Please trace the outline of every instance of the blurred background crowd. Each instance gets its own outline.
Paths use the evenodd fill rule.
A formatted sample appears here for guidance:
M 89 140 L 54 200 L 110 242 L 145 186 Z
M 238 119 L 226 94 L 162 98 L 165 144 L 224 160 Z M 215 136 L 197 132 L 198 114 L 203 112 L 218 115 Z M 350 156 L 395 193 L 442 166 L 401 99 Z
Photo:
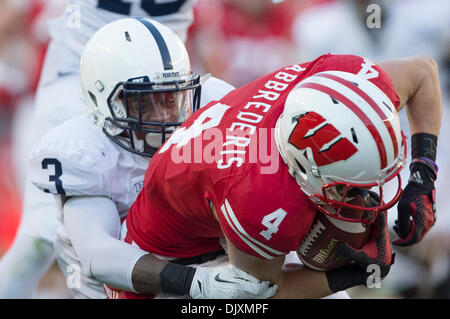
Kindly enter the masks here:
M 422 242 L 408 249 L 393 248 L 397 252 L 396 264 L 380 289 L 354 288 L 349 291 L 352 298 L 450 298 L 450 196 L 445 195 L 450 186 L 450 128 L 448 124 L 450 103 L 450 0 L 297 0 L 198 0 L 195 8 L 194 22 L 189 31 L 187 43 L 193 70 L 202 73 L 209 73 L 238 87 L 280 67 L 313 59 L 324 53 L 355 54 L 370 58 L 375 61 L 412 55 L 429 55 L 438 62 L 443 96 L 443 116 L 438 148 L 439 175 L 437 181 L 437 222 Z M 11 244 L 20 222 L 25 163 L 30 145 L 29 128 L 33 113 L 33 101 L 46 48 L 50 38 L 47 29 L 48 21 L 65 13 L 67 0 L 0 0 L 0 231 L 0 259 Z M 36 298 L 67 298 L 69 294 L 56 264 L 41 281 Z M 409 134 L 405 111 L 400 116 L 403 129 Z M 397 214 L 394 207 L 390 214 L 391 229 Z M 402 177 L 405 186 L 409 173 L 405 168 Z

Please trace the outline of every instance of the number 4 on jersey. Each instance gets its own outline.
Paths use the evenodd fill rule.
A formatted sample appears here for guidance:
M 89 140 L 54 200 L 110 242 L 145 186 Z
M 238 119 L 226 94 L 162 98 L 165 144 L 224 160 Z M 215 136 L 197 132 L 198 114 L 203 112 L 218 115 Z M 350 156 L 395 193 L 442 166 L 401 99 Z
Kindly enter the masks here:
M 215 127 L 219 125 L 225 113 L 231 107 L 222 103 L 218 103 L 203 111 L 198 117 L 190 127 L 182 127 L 176 130 L 172 135 L 160 149 L 158 153 L 163 153 L 169 149 L 171 145 L 176 145 L 177 148 L 187 145 L 191 140 L 201 135 L 203 131 Z
M 363 62 L 365 63 L 361 64 L 362 68 L 358 73 L 357 75 L 364 79 L 369 80 L 373 78 L 377 78 L 379 74 L 379 72 L 375 69 L 372 67 L 376 64 L 375 63 L 365 58 L 364 57 Z
M 271 239 L 273 234 L 274 234 L 279 231 L 279 226 L 288 213 L 281 208 L 263 217 L 262 224 L 267 227 L 267 229 L 263 231 L 260 232 L 261 235 L 268 240 L 270 240 Z

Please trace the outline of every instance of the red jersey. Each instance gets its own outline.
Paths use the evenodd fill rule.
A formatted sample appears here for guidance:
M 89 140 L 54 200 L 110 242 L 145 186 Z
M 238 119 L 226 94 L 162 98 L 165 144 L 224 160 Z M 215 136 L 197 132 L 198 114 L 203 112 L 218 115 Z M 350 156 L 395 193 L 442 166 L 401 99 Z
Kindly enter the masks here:
M 235 247 L 248 254 L 264 259 L 272 259 L 296 249 L 307 233 L 315 217 L 315 209 L 289 172 L 277 150 L 274 138 L 274 130 L 276 122 L 282 112 L 287 95 L 303 79 L 316 73 L 334 70 L 361 74 L 383 90 L 397 108 L 399 104 L 399 99 L 387 74 L 378 66 L 360 57 L 348 55 L 336 55 L 326 54 L 309 63 L 284 67 L 231 92 L 218 102 L 212 102 L 189 118 L 160 149 L 153 158 L 146 174 L 143 188 L 130 210 L 126 220 L 128 242 L 134 242 L 142 249 L 163 256 L 183 258 L 190 257 L 221 249 L 219 238 L 225 235 Z M 211 207 L 216 210 L 217 220 L 213 213 Z

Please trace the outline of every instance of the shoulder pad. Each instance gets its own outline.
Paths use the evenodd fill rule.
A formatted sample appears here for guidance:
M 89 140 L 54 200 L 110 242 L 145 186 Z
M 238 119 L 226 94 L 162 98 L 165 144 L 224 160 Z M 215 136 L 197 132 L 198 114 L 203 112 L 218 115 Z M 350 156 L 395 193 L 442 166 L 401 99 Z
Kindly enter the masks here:
M 109 195 L 107 189 L 108 185 L 104 182 L 104 177 L 107 172 L 114 168 L 120 153 L 103 132 L 85 115 L 68 121 L 53 129 L 40 138 L 31 151 L 30 158 L 30 176 L 33 183 L 45 192 L 69 196 L 82 195 Z

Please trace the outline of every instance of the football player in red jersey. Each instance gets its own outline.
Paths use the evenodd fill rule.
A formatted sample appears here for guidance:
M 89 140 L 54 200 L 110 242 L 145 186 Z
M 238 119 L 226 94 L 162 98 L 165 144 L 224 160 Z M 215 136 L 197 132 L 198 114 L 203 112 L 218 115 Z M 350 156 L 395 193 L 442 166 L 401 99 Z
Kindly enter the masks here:
M 247 283 L 237 278 L 226 266 L 213 273 L 210 268 L 186 266 L 161 260 L 175 258 L 180 260 L 219 251 L 221 236 L 226 238 L 228 256 L 232 265 L 261 280 L 268 280 L 278 285 L 277 298 L 317 298 L 367 282 L 366 266 L 378 263 L 383 279 L 387 274 L 393 261 L 386 221 L 386 211 L 399 200 L 408 203 L 412 220 L 408 217 L 410 236 L 423 236 L 435 221 L 433 205 L 434 180 L 437 172 L 435 147 L 440 126 L 441 98 L 436 63 L 428 57 L 417 57 L 387 61 L 377 64 L 358 56 L 326 54 L 311 62 L 285 67 L 231 92 L 218 102 L 214 102 L 194 114 L 160 149 L 147 170 L 144 186 L 123 224 L 122 234 L 124 241 L 149 252 L 138 260 L 130 276 L 138 295 L 122 291 L 113 295 L 120 298 L 138 298 L 157 293 L 224 298 Z M 358 208 L 367 211 L 364 218 L 353 222 L 376 223 L 369 242 L 358 251 L 343 244 L 337 249 L 356 263 L 330 271 L 319 272 L 304 268 L 292 271 L 283 271 L 284 256 L 297 248 L 307 233 L 318 210 L 338 219 L 347 219 L 339 214 L 343 207 L 353 207 L 346 202 L 358 188 L 378 188 L 378 206 Z M 406 103 L 411 125 L 413 154 L 412 177 L 402 197 L 399 175 L 406 157 L 405 138 L 400 129 L 397 113 Z M 383 185 L 390 181 L 398 181 L 398 191 L 393 199 L 383 199 Z M 275 151 L 268 155 L 267 146 L 275 144 Z

